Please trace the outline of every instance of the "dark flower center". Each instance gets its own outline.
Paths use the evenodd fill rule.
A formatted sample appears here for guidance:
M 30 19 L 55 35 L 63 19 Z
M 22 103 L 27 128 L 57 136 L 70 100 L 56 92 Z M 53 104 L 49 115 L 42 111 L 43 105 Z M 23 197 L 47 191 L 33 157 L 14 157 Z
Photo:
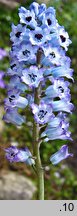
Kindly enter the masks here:
M 9 101 L 12 102 L 13 100 L 14 98 L 15 100 L 15 95 L 12 95 L 9 97 Z
M 63 43 L 67 40 L 66 39 L 63 35 L 60 35 L 60 37 Z
M 55 54 L 56 53 L 52 52 L 49 54 L 54 58 L 55 58 Z
M 16 65 L 17 64 L 13 64 L 12 66 L 11 64 L 11 69 L 13 69 Z
M 17 151 L 17 153 L 12 150 L 11 149 L 10 156 L 10 157 L 14 158 L 18 153 Z
M 35 82 L 36 80 L 37 75 L 36 75 L 32 73 L 33 74 L 29 74 L 29 78 L 30 77 L 32 82 Z
M 11 157 L 15 157 L 16 154 L 13 152 L 11 152 L 10 155 Z
M 27 55 L 25 56 L 28 57 L 30 53 L 30 51 L 29 50 L 25 50 L 24 52 L 23 50 L 23 55 Z
M 32 18 L 33 17 L 30 16 L 26 17 L 26 21 L 30 22 Z
M 44 117 L 47 113 L 47 111 L 41 110 L 40 110 L 38 114 L 39 119 L 41 120 L 43 117 L 44 119 Z
M 43 36 L 42 34 L 35 34 L 35 38 L 38 38 L 36 39 L 40 40 L 44 37 Z
M 60 90 L 62 94 L 64 92 L 64 88 L 63 90 L 62 86 L 59 86 L 59 90 Z
M 21 32 L 18 32 L 14 35 L 18 38 L 19 38 L 21 34 Z
M 49 19 L 47 19 L 47 20 L 49 27 L 52 23 L 53 22 Z
M 65 135 L 66 135 L 66 131 L 63 127 L 62 129 L 62 134 Z

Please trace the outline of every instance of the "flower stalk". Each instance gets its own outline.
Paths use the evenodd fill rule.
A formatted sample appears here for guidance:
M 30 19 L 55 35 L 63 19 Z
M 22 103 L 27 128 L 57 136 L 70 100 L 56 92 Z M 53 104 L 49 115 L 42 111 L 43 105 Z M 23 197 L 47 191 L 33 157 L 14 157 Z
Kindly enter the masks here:
M 34 119 L 33 122 L 33 147 L 34 155 L 36 158 L 36 166 L 37 174 L 38 188 L 38 199 L 40 200 L 44 200 L 44 173 L 41 162 L 40 154 L 40 150 L 39 135 L 39 129 L 40 131 L 39 126 L 40 125 L 36 123 Z M 35 88 L 34 100 L 35 98 L 35 103 L 38 104 L 39 104 L 39 92 L 40 88 L 39 86 L 36 90 Z
M 33 119 L 33 147 L 34 155 L 36 158 L 36 167 L 37 173 L 38 189 L 38 200 L 44 200 L 44 172 L 41 161 L 40 154 L 40 144 L 39 137 L 40 139 L 39 134 L 40 128 L 38 123 L 35 122 L 35 119 Z M 35 104 L 39 105 L 40 103 L 40 96 L 39 96 L 41 93 L 41 85 L 39 85 L 38 88 L 37 87 L 34 91 L 34 100 Z M 40 67 L 40 62 L 41 54 L 42 54 L 41 50 L 38 50 L 37 55 L 37 65 L 39 69 Z

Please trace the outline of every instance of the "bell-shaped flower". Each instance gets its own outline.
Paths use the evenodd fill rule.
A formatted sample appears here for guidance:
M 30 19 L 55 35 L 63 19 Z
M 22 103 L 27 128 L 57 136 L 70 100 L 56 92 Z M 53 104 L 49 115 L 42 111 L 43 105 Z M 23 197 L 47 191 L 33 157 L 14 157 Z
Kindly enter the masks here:
M 52 108 L 50 105 L 47 105 L 42 101 L 39 106 L 35 104 L 33 104 L 31 105 L 32 111 L 34 115 L 35 121 L 40 124 L 44 124 L 48 122 L 50 118 L 52 118 L 53 117 Z
M 52 101 L 52 107 L 54 112 L 62 111 L 66 112 L 71 113 L 71 111 L 72 111 L 74 107 L 72 103 L 68 102 L 70 101 L 64 98 L 63 99 L 56 101 Z
M 22 161 L 23 157 L 24 159 L 23 155 L 24 157 L 23 151 L 20 151 L 16 146 L 12 146 L 8 148 L 6 148 L 4 149 L 5 153 L 5 157 L 11 162 L 18 162 Z
M 21 92 L 23 93 L 24 91 L 28 89 L 27 85 L 22 83 L 20 78 L 17 76 L 15 75 L 11 77 L 10 82 L 7 87 L 8 89 L 9 90 L 13 88 L 15 88 Z
M 67 130 L 67 129 L 61 127 L 63 126 L 59 125 L 58 127 L 54 127 L 46 128 L 46 130 L 42 133 L 41 137 L 45 137 L 44 141 L 47 142 L 50 140 L 54 140 L 58 139 L 63 140 L 71 140 L 72 142 L 72 138 L 70 137 L 71 133 L 68 131 Z
M 12 55 L 11 57 L 14 59 L 10 62 L 10 67 L 7 72 L 8 75 L 11 76 L 16 75 L 20 77 L 21 77 L 23 68 L 24 68 L 24 63 L 23 62 L 19 62 L 17 58 L 17 57 Z
M 50 160 L 54 166 L 55 165 L 58 164 L 58 163 L 67 158 L 70 156 L 73 156 L 73 154 L 68 152 L 68 146 L 67 145 L 63 145 L 60 149 L 59 151 L 58 151 L 50 157 Z
M 65 77 L 69 79 L 72 79 L 73 81 L 72 75 L 73 77 L 73 69 L 70 68 L 66 66 L 59 66 L 57 67 L 53 67 L 52 69 L 50 68 L 45 70 L 44 75 L 47 76 L 51 75 L 52 76 L 55 78 Z
M 46 4 L 43 3 L 39 5 L 39 15 L 41 15 L 45 12 L 47 8 L 46 9 Z
M 28 156 L 27 160 L 24 162 L 28 165 L 34 165 L 35 163 L 35 162 L 34 158 L 33 158 L 31 153 L 27 147 L 23 149 L 26 151 L 26 155 Z
M 37 18 L 37 23 L 38 21 L 38 20 L 42 19 L 42 17 L 44 13 L 46 10 L 46 5 L 43 3 L 39 5 L 38 3 L 34 2 L 30 5 L 29 9 L 30 7 L 30 10 L 34 12 Z
M 51 23 L 51 17 L 52 17 L 52 20 L 53 20 L 53 17 L 55 19 L 55 9 L 53 7 L 46 8 L 46 5 L 45 4 L 41 4 L 40 7 L 39 7 L 40 9 L 39 9 L 39 18 L 42 22 L 44 25 L 47 25 L 47 27 L 50 27 L 50 30 L 51 30 L 51 25 L 53 24 Z M 54 21 L 54 26 L 55 26 L 55 21 Z M 53 22 L 53 21 L 52 22 Z
M 29 63 L 32 58 L 32 61 L 36 60 L 36 55 L 34 54 L 38 51 L 37 50 L 35 46 L 34 49 L 30 43 L 28 44 L 22 43 L 19 47 L 19 48 L 16 54 L 17 58 L 19 61 L 19 62 L 24 61 L 29 61 Z
M 43 78 L 43 70 L 41 69 L 39 69 L 35 66 L 30 66 L 30 68 L 25 68 L 22 72 L 23 76 L 21 77 L 22 81 L 28 85 L 30 87 L 36 87 L 34 88 L 38 87 L 38 86 L 41 80 L 42 82 Z
M 31 12 L 34 12 L 36 16 L 38 15 L 39 11 L 39 4 L 37 2 L 34 2 L 30 5 L 29 10 L 30 8 Z
M 53 117 L 53 118 L 48 124 L 45 130 L 41 135 L 41 137 L 47 137 L 44 139 L 47 143 L 47 141 L 52 140 L 58 139 L 65 140 L 71 140 L 73 139 L 69 136 L 72 134 L 68 131 L 69 124 L 67 120 L 66 119 L 66 115 L 62 113 L 59 113 L 57 117 Z
M 25 122 L 25 117 L 23 117 L 17 112 L 17 108 L 9 108 L 5 110 L 7 111 L 6 112 L 4 116 L 3 115 L 3 120 L 8 123 L 12 123 L 18 126 L 19 126 L 23 125 L 21 124 Z
M 71 44 L 71 39 L 70 41 L 69 36 L 67 32 L 65 31 L 63 26 L 58 26 L 57 32 L 59 40 L 60 46 L 64 47 L 62 48 L 65 48 L 66 52 L 68 49 L 69 44 Z
M 20 24 L 19 23 L 16 27 L 13 23 L 12 26 L 12 32 L 10 34 L 10 40 L 15 44 L 16 44 L 20 43 L 21 39 L 21 36 L 24 30 L 24 27 Z
M 35 27 L 37 28 L 33 31 L 31 31 L 29 35 L 31 44 L 34 45 L 40 46 L 44 44 L 46 41 L 51 39 L 51 37 L 47 28 L 42 29 L 41 27 Z
M 46 11 L 46 14 L 52 14 L 54 17 L 56 14 L 56 12 L 54 7 L 48 7 Z
M 12 107 L 25 108 L 28 104 L 28 100 L 25 98 L 21 96 L 20 95 L 20 91 L 16 89 L 11 89 L 13 90 L 9 90 L 8 93 L 8 98 L 5 99 L 5 107 Z
M 33 28 L 36 28 L 37 24 L 36 20 L 35 19 L 35 13 L 32 11 L 30 11 L 23 7 L 20 7 L 19 10 L 20 23 L 23 23 Z
M 53 127 L 51 128 L 55 127 L 53 128 L 60 126 L 58 125 L 62 126 L 60 125 L 65 125 L 65 128 L 68 128 L 69 126 L 68 120 L 67 119 L 67 115 L 65 113 L 59 112 L 57 116 L 55 117 L 54 115 L 54 117 L 51 122 L 51 119 L 48 123 L 47 129 L 48 128 Z
M 70 89 L 68 87 L 70 83 L 68 81 L 64 81 L 64 79 L 62 78 L 58 79 L 50 78 L 50 82 L 51 81 L 53 85 L 51 85 L 46 89 L 45 93 L 47 97 L 51 99 L 52 98 L 54 98 L 59 97 L 60 99 L 64 98 L 68 101 L 69 99 L 69 102 L 71 97 L 70 93 Z
M 54 29 L 58 26 L 56 26 L 57 24 L 57 23 L 53 9 L 52 7 L 51 10 L 47 11 L 49 10 L 46 10 L 44 16 L 43 14 L 42 24 L 47 26 L 48 27 L 50 31 L 54 32 L 56 30 Z
M 61 67 L 57 67 L 51 70 L 53 71 L 51 72 L 53 76 L 53 77 L 57 78 L 61 77 L 65 77 L 73 80 L 72 76 L 73 74 L 73 69 L 69 68 L 65 66 L 59 66 Z
M 50 46 L 45 46 L 44 50 L 43 48 L 45 56 L 45 57 L 42 58 L 42 64 L 44 65 L 48 64 L 46 65 L 51 66 L 53 63 L 53 65 L 57 65 L 58 66 L 63 65 L 65 54 L 65 53 L 60 47 L 52 46 L 48 45 Z
M 3 149 L 5 150 L 5 155 L 7 159 L 11 162 L 24 162 L 30 165 L 34 164 L 35 162 L 33 158 L 32 160 L 32 155 L 28 148 L 26 148 L 23 150 L 24 149 L 19 149 L 15 146 L 12 146 L 8 148 Z

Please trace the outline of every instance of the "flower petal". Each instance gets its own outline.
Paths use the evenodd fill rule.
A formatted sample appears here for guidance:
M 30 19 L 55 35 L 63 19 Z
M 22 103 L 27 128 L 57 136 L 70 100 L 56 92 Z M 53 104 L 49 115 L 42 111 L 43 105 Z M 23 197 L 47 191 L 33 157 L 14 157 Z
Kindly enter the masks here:
M 67 145 L 63 145 L 58 152 L 57 152 L 50 157 L 50 161 L 51 161 L 53 165 L 59 164 L 58 163 L 67 158 L 70 156 L 74 156 L 73 155 L 72 153 L 68 153 L 68 146 Z

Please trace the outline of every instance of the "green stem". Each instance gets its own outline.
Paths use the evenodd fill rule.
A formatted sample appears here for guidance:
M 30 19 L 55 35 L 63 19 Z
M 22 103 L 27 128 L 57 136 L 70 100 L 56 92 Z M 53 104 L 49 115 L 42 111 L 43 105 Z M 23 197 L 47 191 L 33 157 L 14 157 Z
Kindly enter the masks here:
M 39 126 L 40 125 L 36 123 L 34 119 L 33 121 L 33 147 L 34 155 L 36 158 L 36 166 L 37 174 L 38 188 L 38 200 L 44 200 L 44 173 L 41 162 L 40 153 L 40 149 L 39 134 L 39 129 L 40 131 Z M 35 103 L 38 104 L 39 104 L 39 95 L 40 87 L 36 88 L 38 89 L 35 89 L 34 97 L 35 99 Z
M 33 122 L 33 149 L 34 155 L 36 158 L 36 169 L 37 173 L 38 189 L 38 200 L 44 200 L 44 171 L 42 167 L 40 155 L 40 144 L 39 137 L 40 139 L 39 135 L 40 127 L 39 129 L 39 124 L 36 123 L 34 119 Z M 40 101 L 39 95 L 41 94 L 41 87 L 39 84 L 39 87 L 35 89 L 34 96 L 34 103 L 38 105 L 39 105 Z M 41 60 L 42 50 L 40 49 L 38 49 L 37 54 L 37 67 L 40 68 L 40 58 Z
M 36 153 L 37 157 L 36 162 L 37 173 L 38 181 L 38 199 L 40 200 L 44 200 L 44 173 L 41 162 L 40 156 L 39 145 L 37 145 L 36 148 Z
M 39 142 L 37 142 L 36 134 L 38 133 L 38 129 L 37 124 L 36 126 L 34 122 L 34 126 L 35 130 L 33 131 L 35 131 L 34 140 L 35 140 L 34 145 L 35 143 L 34 148 L 34 154 L 36 157 L 36 168 L 37 174 L 38 188 L 38 200 L 44 200 L 44 173 L 41 162 L 40 153 L 39 146 Z

